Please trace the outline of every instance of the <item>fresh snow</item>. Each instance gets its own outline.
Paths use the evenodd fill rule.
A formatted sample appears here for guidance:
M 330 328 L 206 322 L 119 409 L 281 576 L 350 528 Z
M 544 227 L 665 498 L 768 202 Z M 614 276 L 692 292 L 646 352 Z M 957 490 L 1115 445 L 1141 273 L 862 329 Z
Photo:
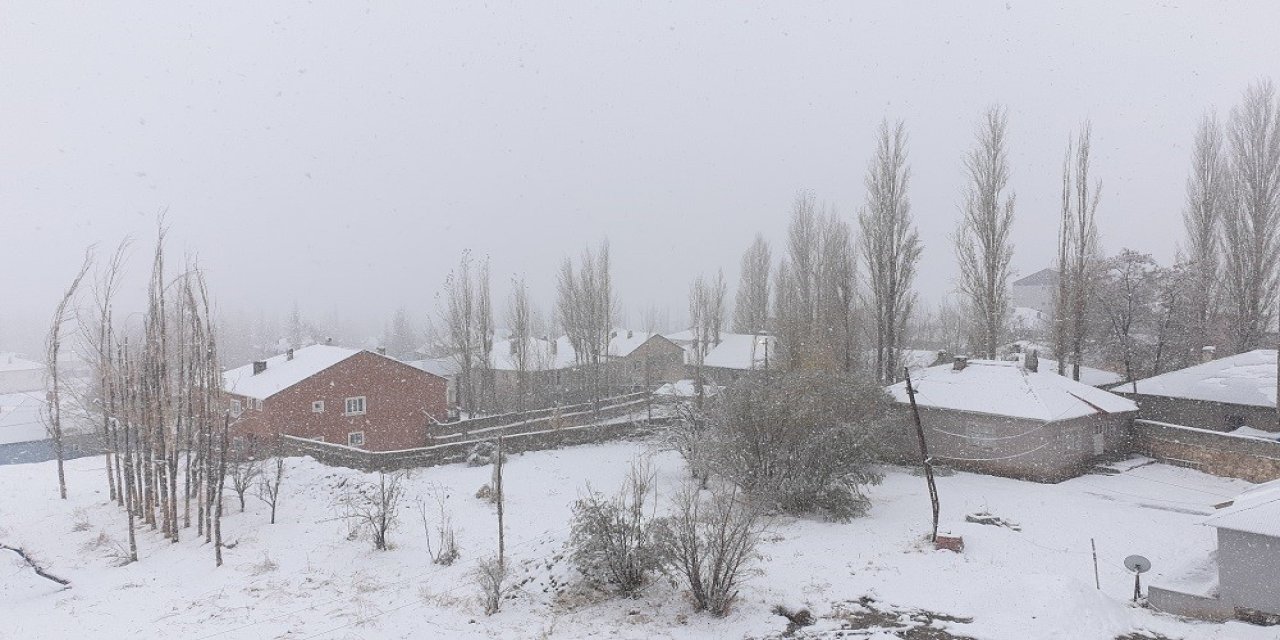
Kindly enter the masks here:
M 1275 407 L 1277 388 L 1277 351 L 1273 349 L 1259 349 L 1214 360 L 1138 381 L 1136 394 L 1159 396 L 1263 407 Z M 1129 393 L 1134 389 L 1128 382 L 1115 388 L 1116 391 Z
M 974 618 L 972 624 L 946 623 L 954 633 L 984 640 L 1107 640 L 1142 630 L 1184 640 L 1275 640 L 1275 628 L 1190 622 L 1129 605 L 1133 577 L 1121 567 L 1123 557 L 1138 552 L 1154 561 L 1144 583 L 1184 576 L 1214 550 L 1213 529 L 1199 525 L 1217 504 L 1238 494 L 1250 484 L 1156 463 L 1111 476 L 1090 475 L 1051 486 L 965 473 L 938 477 L 943 527 L 965 537 L 965 552 L 932 551 L 923 541 L 930 518 L 924 479 L 904 469 L 889 467 L 883 483 L 869 489 L 873 505 L 868 515 L 845 524 L 779 517 L 770 527 L 754 574 L 742 589 L 740 602 L 725 620 L 694 614 L 679 588 L 659 579 L 635 599 L 609 599 L 589 590 L 556 590 L 578 577 L 563 555 L 571 506 L 587 485 L 610 492 L 619 486 L 633 458 L 648 456 L 657 475 L 662 506 L 688 478 L 680 457 L 645 442 L 622 442 L 514 455 L 507 464 L 507 553 L 519 587 L 496 616 L 483 616 L 469 572 L 496 548 L 494 509 L 473 495 L 490 477 L 490 468 L 454 465 L 417 470 L 409 481 L 391 551 L 377 553 L 366 540 L 350 541 L 331 504 L 344 484 L 377 477 L 296 457 L 290 460 L 277 525 L 267 525 L 266 505 L 252 499 L 243 515 L 230 494 L 224 524 L 226 564 L 215 569 L 212 549 L 189 528 L 175 545 L 143 527 L 139 532 L 140 562 L 115 567 L 111 551 L 126 541 L 123 514 L 106 500 L 101 457 L 68 461 L 70 500 L 58 500 L 52 463 L 0 467 L 0 542 L 25 548 L 50 572 L 72 580 L 70 590 L 39 579 L 7 553 L 0 553 L 0 636 L 18 638 L 182 637 L 194 640 L 280 638 L 675 638 L 777 637 L 787 622 L 769 611 L 776 603 L 807 607 L 821 618 L 836 605 L 869 596 L 884 605 Z M 453 567 L 434 566 L 427 556 L 415 499 L 429 499 L 433 489 L 442 491 L 457 526 L 463 558 Z M 1021 530 L 965 522 L 966 514 L 988 512 L 1018 525 Z M 1097 543 L 1102 590 L 1095 590 L 1090 539 Z M 836 630 L 839 622 L 822 618 L 811 630 Z
M 956 371 L 951 363 L 932 367 L 912 374 L 917 403 L 921 406 L 1052 422 L 1101 413 L 1118 413 L 1137 411 L 1136 405 L 1130 400 L 1046 370 L 1042 364 L 1036 372 L 1026 371 L 1020 363 L 1011 361 L 969 360 L 965 369 Z M 905 380 L 887 388 L 898 402 L 908 402 Z
M 312 345 L 295 350 L 291 360 L 286 353 L 268 358 L 266 371 L 254 375 L 252 363 L 225 372 L 223 376 L 225 388 L 228 392 L 255 399 L 266 399 L 358 353 L 358 350 L 327 345 Z
M 0 394 L 0 445 L 42 440 L 48 437 L 43 416 L 46 406 L 45 395 L 43 391 Z
M 1252 487 L 1234 498 L 1229 505 L 1219 510 L 1206 520 L 1206 524 L 1214 527 L 1280 538 L 1280 479 Z

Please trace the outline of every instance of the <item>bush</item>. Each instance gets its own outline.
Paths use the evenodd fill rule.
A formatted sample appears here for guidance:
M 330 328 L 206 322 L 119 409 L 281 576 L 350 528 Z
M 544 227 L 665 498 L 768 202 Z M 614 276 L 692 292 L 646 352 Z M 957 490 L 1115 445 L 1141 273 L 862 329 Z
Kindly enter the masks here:
M 746 378 L 722 393 L 707 437 L 711 470 L 742 488 L 756 501 L 790 514 L 817 514 L 842 522 L 863 514 L 871 506 L 862 488 L 880 482 L 874 434 L 887 417 L 891 399 L 878 385 L 831 372 L 801 372 L 781 376 Z
M 614 585 L 624 594 L 633 594 L 647 583 L 650 576 L 660 565 L 654 542 L 654 523 L 651 511 L 656 501 L 653 486 L 655 478 L 651 469 L 643 463 L 633 463 L 623 486 L 615 497 L 610 498 L 588 487 L 588 494 L 574 503 L 570 539 L 571 559 L 589 579 Z
M 364 482 L 351 486 L 338 498 L 337 505 L 340 517 L 346 520 L 351 527 L 352 538 L 364 533 L 369 534 L 376 550 L 389 550 L 389 534 L 398 525 L 399 511 L 399 501 L 403 494 L 402 481 L 405 476 L 403 473 L 379 473 L 378 483 Z
M 508 571 L 503 559 L 495 557 L 482 560 L 472 572 L 472 576 L 481 592 L 481 602 L 487 615 L 493 615 L 499 611 L 502 598 L 506 595 L 510 588 L 507 584 Z
M 741 500 L 736 488 L 725 491 L 708 491 L 708 499 L 704 500 L 702 491 L 690 487 L 678 495 L 675 502 L 675 513 L 656 522 L 656 533 L 660 554 L 670 571 L 681 579 L 691 595 L 696 611 L 706 611 L 717 616 L 727 615 L 756 552 L 763 530 L 763 524 L 758 508 Z

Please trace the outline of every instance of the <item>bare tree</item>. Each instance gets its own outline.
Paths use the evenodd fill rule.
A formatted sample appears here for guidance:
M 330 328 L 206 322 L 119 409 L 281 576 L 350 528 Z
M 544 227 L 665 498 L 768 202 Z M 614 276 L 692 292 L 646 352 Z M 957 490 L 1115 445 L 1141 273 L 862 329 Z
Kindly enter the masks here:
M 451 515 L 446 506 L 446 495 L 436 487 L 432 493 L 437 508 L 438 518 L 434 535 L 427 514 L 427 503 L 420 498 L 417 503 L 426 536 L 428 553 L 434 564 L 446 566 L 452 565 L 460 555 Z
M 510 331 L 510 359 L 515 366 L 517 376 L 515 394 L 515 409 L 521 412 L 525 410 L 530 393 L 530 370 L 534 363 L 534 357 L 531 351 L 534 337 L 533 330 L 533 314 L 528 289 L 524 279 L 513 279 L 506 312 L 506 323 Z
M 1226 129 L 1230 147 L 1230 167 L 1233 200 L 1223 216 L 1223 240 L 1227 246 L 1225 266 L 1229 319 L 1235 351 L 1240 352 L 1260 347 L 1266 332 L 1274 323 L 1277 295 L 1277 261 L 1280 257 L 1280 111 L 1272 82 L 1266 79 L 1247 88 L 1241 104 L 1233 109 Z
M 762 234 L 757 233 L 752 243 L 742 257 L 740 281 L 736 295 L 733 330 L 738 333 L 758 334 L 767 330 L 769 317 L 771 254 L 769 245 Z
M 481 264 L 476 285 L 475 325 L 477 332 L 477 352 L 476 356 L 478 385 L 478 405 L 492 410 L 496 402 L 492 353 L 495 334 L 494 321 L 490 292 L 490 274 L 488 260 Z
M 398 525 L 399 511 L 399 501 L 403 493 L 402 483 L 404 474 L 380 472 L 377 483 L 363 482 L 350 487 L 338 500 L 339 515 L 348 521 L 354 531 L 368 533 L 373 541 L 375 550 L 389 550 L 389 534 Z
M 1096 212 L 1102 182 L 1090 183 L 1091 124 L 1086 120 L 1073 146 L 1069 143 L 1064 167 L 1062 213 L 1059 242 L 1059 291 L 1055 314 L 1056 329 L 1055 346 L 1059 361 L 1059 372 L 1065 375 L 1065 360 L 1070 359 L 1071 378 L 1079 380 L 1088 327 L 1089 296 L 1097 260 L 1097 238 Z
M 970 181 L 964 197 L 961 220 L 955 239 L 960 269 L 959 289 L 964 296 L 981 330 L 979 346 L 985 358 L 994 358 L 1008 319 L 1010 266 L 1013 250 L 1010 236 L 1014 214 L 1014 196 L 1007 192 L 1009 171 L 1005 141 L 1007 114 L 1001 107 L 993 106 L 987 110 L 979 127 L 976 146 L 965 159 L 965 169 Z
M 1183 217 L 1186 238 L 1184 248 L 1197 292 L 1189 301 L 1193 338 L 1191 357 L 1197 356 L 1201 347 L 1211 344 L 1211 329 L 1214 323 L 1220 295 L 1219 275 L 1221 268 L 1220 258 L 1222 222 L 1230 202 L 1231 176 L 1223 149 L 1223 136 L 1216 119 L 1209 114 L 1201 119 L 1196 135 L 1191 174 L 1187 180 L 1187 202 Z
M 56 308 L 46 340 L 45 354 L 47 375 L 47 403 L 44 417 L 46 429 L 53 442 L 56 459 L 57 476 L 60 498 L 65 500 L 67 496 L 66 478 L 64 468 L 64 450 L 62 404 L 62 397 L 66 380 L 61 378 L 59 359 L 63 352 L 63 342 L 65 338 L 64 325 L 69 318 L 78 288 L 92 265 L 92 257 L 91 250 L 86 250 L 80 267 Z
M 238 498 L 241 513 L 245 510 L 245 497 L 247 492 L 256 485 L 262 473 L 261 461 L 258 457 L 257 448 L 248 441 L 242 441 L 231 448 L 228 464 L 232 487 Z
M 1138 377 L 1139 361 L 1145 358 L 1140 354 L 1139 334 L 1151 335 L 1150 330 L 1156 318 L 1156 288 L 1157 266 L 1149 255 L 1127 249 L 1102 263 L 1098 285 L 1093 292 L 1105 328 L 1103 345 L 1122 366 L 1126 380 L 1135 381 Z
M 270 507 L 270 524 L 274 524 L 276 520 L 277 507 L 281 488 L 285 474 L 284 452 L 282 446 L 281 436 L 277 435 L 275 441 L 270 473 L 262 473 L 257 488 L 257 497 Z
M 505 563 L 499 558 L 489 558 L 480 562 L 472 572 L 472 576 L 481 591 L 482 604 L 486 615 L 492 615 L 499 612 L 502 600 L 512 588 L 508 583 L 508 569 Z
M 613 323 L 617 315 L 617 303 L 612 290 L 609 246 L 606 240 L 596 253 L 586 248 L 576 272 L 571 259 L 565 258 L 557 277 L 557 308 L 560 322 L 574 351 L 576 367 L 589 373 L 583 384 L 597 408 L 604 389 L 605 360 L 611 336 Z
M 884 382 L 896 381 L 903 334 L 915 300 L 912 288 L 922 248 L 917 231 L 911 217 L 908 193 L 910 171 L 907 162 L 907 135 L 904 123 L 900 121 L 892 126 L 885 120 L 880 126 L 876 153 L 869 165 L 866 177 L 867 201 L 859 216 L 863 257 L 866 267 L 874 325 L 874 355 L 875 377 Z
M 477 353 L 480 341 L 479 329 L 476 325 L 476 296 L 470 252 L 465 250 L 458 266 L 446 279 L 442 318 L 448 350 L 458 365 L 457 388 L 458 404 L 466 411 L 474 411 L 476 407 L 476 383 Z

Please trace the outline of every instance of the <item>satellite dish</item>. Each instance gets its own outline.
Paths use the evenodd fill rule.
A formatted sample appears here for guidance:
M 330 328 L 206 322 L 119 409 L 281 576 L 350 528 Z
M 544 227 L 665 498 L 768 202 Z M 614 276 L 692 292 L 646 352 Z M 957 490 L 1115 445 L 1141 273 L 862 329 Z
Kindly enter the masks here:
M 1131 571 L 1139 574 L 1147 572 L 1151 569 L 1151 562 L 1146 558 L 1140 555 L 1131 555 L 1125 558 L 1124 563 L 1125 567 Z

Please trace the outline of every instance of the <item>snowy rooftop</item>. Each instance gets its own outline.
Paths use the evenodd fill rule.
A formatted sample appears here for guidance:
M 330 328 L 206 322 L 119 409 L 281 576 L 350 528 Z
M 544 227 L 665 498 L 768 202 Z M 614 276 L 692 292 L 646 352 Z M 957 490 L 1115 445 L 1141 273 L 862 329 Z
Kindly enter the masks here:
M 1207 362 L 1142 380 L 1136 382 L 1138 394 L 1217 402 L 1252 406 L 1275 407 L 1277 394 L 1276 349 L 1259 349 Z M 1132 392 L 1133 387 L 1126 383 L 1114 390 L 1122 392 Z
M 1276 537 L 1280 537 L 1280 479 L 1258 485 L 1245 491 L 1232 500 L 1230 504 L 1215 513 L 1205 520 L 1204 524 L 1220 528 Z
M 292 361 L 285 354 L 268 358 L 266 370 L 254 375 L 252 363 L 228 371 L 223 374 L 224 386 L 228 392 L 256 399 L 266 399 L 358 353 L 358 350 L 326 345 L 314 345 L 295 350 Z
M 14 353 L 0 353 L 0 371 L 36 370 L 43 369 L 44 365 L 38 362 L 22 358 Z
M 445 378 L 456 375 L 460 371 L 460 367 L 454 358 L 448 357 L 442 358 L 431 358 L 405 362 L 409 365 L 437 376 Z
M 655 390 L 654 394 L 660 396 L 667 396 L 677 398 L 692 398 L 697 396 L 697 389 L 695 381 L 691 379 L 683 379 L 672 383 L 665 383 Z M 709 397 L 717 395 L 724 387 L 708 384 L 703 384 L 703 395 Z
M 1117 373 L 1087 366 L 1080 366 L 1080 382 L 1089 386 L 1098 387 L 1112 385 L 1123 381 L 1124 377 Z M 1039 370 L 1057 373 L 1058 361 L 1051 359 L 1039 357 Z M 1018 362 L 1024 361 L 1026 353 L 1013 354 Z M 1070 378 L 1072 374 L 1071 367 L 1067 366 L 1065 375 Z
M 45 410 L 46 404 L 43 391 L 0 394 L 0 445 L 38 440 L 48 437 L 42 416 Z
M 1058 281 L 1058 272 L 1050 268 L 1046 268 L 1034 273 L 1013 282 L 1011 286 L 1043 286 L 1056 285 Z
M 768 360 L 773 358 L 777 348 L 776 337 L 768 335 L 721 333 L 719 343 L 713 346 L 704 359 L 704 365 L 708 367 L 743 370 L 764 369 Z M 663 335 L 669 340 L 686 349 L 686 362 L 693 362 L 688 353 L 694 341 L 694 333 L 691 329 Z
M 1130 412 L 1138 410 L 1136 405 L 1128 399 L 1048 371 L 1042 361 L 1038 372 L 1028 372 L 1017 362 L 981 360 L 970 360 L 964 369 L 957 372 L 950 363 L 928 368 L 913 374 L 917 403 L 921 406 L 1052 422 L 1096 414 Z M 898 402 L 909 402 L 904 381 L 887 388 Z

